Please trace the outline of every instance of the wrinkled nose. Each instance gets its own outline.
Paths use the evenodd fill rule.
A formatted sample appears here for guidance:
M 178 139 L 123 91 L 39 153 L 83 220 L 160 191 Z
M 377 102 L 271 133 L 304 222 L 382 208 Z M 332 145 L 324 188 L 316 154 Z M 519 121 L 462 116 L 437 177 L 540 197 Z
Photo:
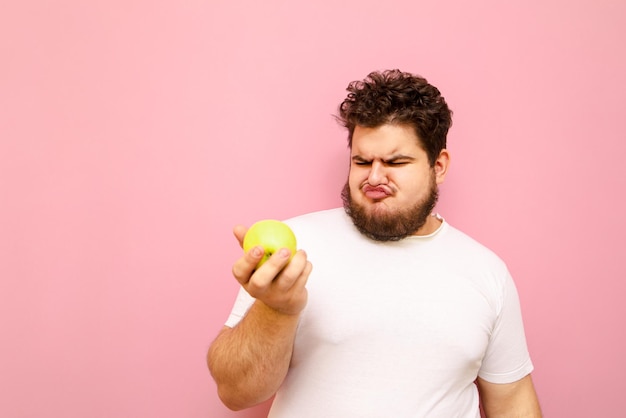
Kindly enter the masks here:
M 387 184 L 388 182 L 386 170 L 383 164 L 377 161 L 372 163 L 370 172 L 368 178 L 368 183 L 373 186 L 383 184 Z

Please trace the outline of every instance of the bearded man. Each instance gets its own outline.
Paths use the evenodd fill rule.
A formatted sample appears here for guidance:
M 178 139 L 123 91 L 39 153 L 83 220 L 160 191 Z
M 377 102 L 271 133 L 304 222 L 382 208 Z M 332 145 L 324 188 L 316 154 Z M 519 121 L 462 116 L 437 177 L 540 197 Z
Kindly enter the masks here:
M 264 265 L 255 269 L 265 250 L 256 246 L 233 263 L 233 274 L 242 287 L 226 324 L 209 349 L 208 364 L 223 404 L 234 410 L 248 408 L 274 396 L 270 418 L 458 417 L 479 418 L 481 407 L 487 417 L 541 417 L 541 413 L 531 378 L 533 367 L 526 344 L 518 294 L 505 264 L 497 255 L 446 222 L 439 214 L 434 213 L 439 186 L 444 180 L 450 163 L 446 143 L 452 113 L 438 89 L 419 76 L 397 70 L 370 73 L 364 80 L 349 83 L 347 96 L 339 107 L 338 120 L 347 128 L 351 167 L 342 195 L 344 207 L 307 214 L 286 221 L 294 231 L 302 248 L 292 258 L 288 248 L 276 252 Z M 234 232 L 241 244 L 246 228 L 238 225 Z

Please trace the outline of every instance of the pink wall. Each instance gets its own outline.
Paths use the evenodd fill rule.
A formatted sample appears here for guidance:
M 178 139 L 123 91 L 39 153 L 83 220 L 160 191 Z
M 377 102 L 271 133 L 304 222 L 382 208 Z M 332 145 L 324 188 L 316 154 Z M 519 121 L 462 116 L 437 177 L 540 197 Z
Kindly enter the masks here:
M 206 417 L 262 417 L 266 406 L 235 415 L 220 405 L 204 362 L 205 351 L 226 317 L 236 288 L 229 266 L 239 252 L 230 227 L 267 217 L 282 218 L 339 204 L 338 194 L 346 172 L 345 136 L 331 118 L 348 81 L 365 76 L 370 70 L 396 67 L 420 73 L 441 88 L 456 114 L 448 145 L 454 160 L 438 209 L 448 220 L 494 249 L 509 263 L 521 293 L 529 342 L 536 366 L 535 381 L 547 417 L 623 417 L 626 292 L 624 268 L 626 225 L 624 103 L 626 95 L 626 2 L 615 1 L 383 1 L 368 0 L 296 2 L 280 1 L 59 1 L 2 2 L 0 17 L 0 416 L 13 418 Z

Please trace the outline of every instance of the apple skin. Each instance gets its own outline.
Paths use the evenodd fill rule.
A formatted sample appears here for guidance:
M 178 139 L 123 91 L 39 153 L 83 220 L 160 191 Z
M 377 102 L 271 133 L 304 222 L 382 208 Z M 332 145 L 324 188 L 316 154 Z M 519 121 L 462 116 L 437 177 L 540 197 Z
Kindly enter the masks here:
M 257 269 L 268 260 L 271 255 L 282 248 L 288 248 L 291 252 L 291 257 L 293 257 L 297 249 L 297 241 L 294 233 L 289 226 L 282 222 L 277 220 L 268 219 L 259 221 L 255 223 L 249 228 L 244 237 L 243 244 L 243 249 L 246 253 L 255 246 L 262 246 L 265 252 L 263 257 L 256 266 Z

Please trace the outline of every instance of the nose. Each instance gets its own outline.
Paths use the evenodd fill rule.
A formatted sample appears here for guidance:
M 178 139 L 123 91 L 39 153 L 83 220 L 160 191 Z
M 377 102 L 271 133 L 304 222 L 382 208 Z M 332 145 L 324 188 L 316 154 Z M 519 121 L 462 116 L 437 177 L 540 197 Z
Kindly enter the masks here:
M 386 170 L 384 164 L 378 161 L 374 161 L 371 166 L 371 169 L 368 176 L 368 183 L 373 186 L 383 184 L 387 184 L 388 182 Z

